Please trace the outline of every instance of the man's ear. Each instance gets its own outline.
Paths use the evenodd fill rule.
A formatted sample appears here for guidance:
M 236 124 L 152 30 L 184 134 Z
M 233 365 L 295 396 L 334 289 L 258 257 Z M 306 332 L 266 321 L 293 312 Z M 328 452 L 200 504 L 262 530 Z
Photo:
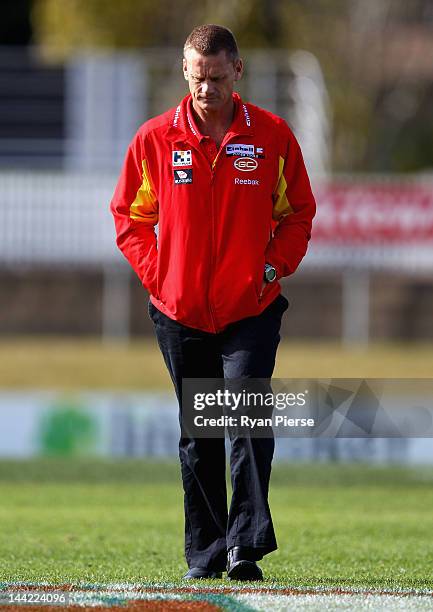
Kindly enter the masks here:
M 186 59 L 184 57 L 182 62 L 183 68 L 183 73 L 185 80 L 188 80 L 188 76 L 187 67 Z
M 234 64 L 235 76 L 235 81 L 240 80 L 243 74 L 243 62 L 241 58 L 240 58 L 236 60 L 235 60 Z

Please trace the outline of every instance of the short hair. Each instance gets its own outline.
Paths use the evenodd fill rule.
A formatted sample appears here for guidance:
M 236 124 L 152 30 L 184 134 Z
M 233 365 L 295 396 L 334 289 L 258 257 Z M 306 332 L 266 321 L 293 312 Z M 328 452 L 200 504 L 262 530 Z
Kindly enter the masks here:
M 233 33 L 228 29 L 222 26 L 211 24 L 196 26 L 186 39 L 184 47 L 184 56 L 189 49 L 194 49 L 202 55 L 206 56 L 211 55 L 216 55 L 221 51 L 225 51 L 232 62 L 239 58 L 239 53 L 237 44 Z

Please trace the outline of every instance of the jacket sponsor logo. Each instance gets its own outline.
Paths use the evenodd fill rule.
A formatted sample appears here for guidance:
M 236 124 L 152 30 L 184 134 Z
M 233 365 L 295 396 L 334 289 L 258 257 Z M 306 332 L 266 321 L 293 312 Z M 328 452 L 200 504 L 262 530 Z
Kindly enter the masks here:
M 245 172 L 248 172 L 256 170 L 258 166 L 258 164 L 257 160 L 252 158 L 246 157 L 239 157 L 241 158 L 237 158 L 234 162 L 234 166 L 237 170 Z
M 227 144 L 226 147 L 226 156 L 243 156 L 254 157 L 254 145 L 246 144 Z
M 190 129 L 195 136 L 197 136 L 197 133 L 192 124 L 189 114 L 187 114 L 187 118 Z
M 247 105 L 243 104 L 243 108 L 245 120 L 247 126 L 250 127 L 251 125 L 250 117 L 246 106 Z
M 174 170 L 174 183 L 177 184 L 185 184 L 192 183 L 192 169 L 186 169 L 184 170 Z
M 250 144 L 235 144 L 234 143 L 226 145 L 226 156 L 233 156 L 240 157 L 242 156 L 254 158 L 265 158 L 264 147 L 261 147 Z
M 172 166 L 187 166 L 192 165 L 192 150 L 180 151 L 174 150 L 172 153 Z
M 180 114 L 181 107 L 179 104 L 176 109 L 175 114 L 173 120 L 173 127 L 177 127 L 178 122 Z
M 234 184 L 239 185 L 251 185 L 256 186 L 260 185 L 260 181 L 257 179 L 245 179 L 235 178 L 234 180 Z

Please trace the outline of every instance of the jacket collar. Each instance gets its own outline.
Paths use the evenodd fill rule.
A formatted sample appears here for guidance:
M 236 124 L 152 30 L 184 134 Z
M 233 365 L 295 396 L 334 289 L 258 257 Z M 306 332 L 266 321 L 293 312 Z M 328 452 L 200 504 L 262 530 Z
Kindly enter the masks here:
M 193 139 L 198 143 L 200 140 L 200 135 L 190 119 L 188 115 L 188 105 L 192 95 L 188 94 L 181 101 L 170 118 L 170 126 L 167 135 L 169 139 L 174 141 L 183 140 L 191 141 Z M 251 114 L 247 106 L 236 92 L 232 93 L 235 104 L 235 115 L 232 123 L 228 130 L 227 136 L 230 138 L 238 136 L 252 136 L 254 133 L 252 122 Z

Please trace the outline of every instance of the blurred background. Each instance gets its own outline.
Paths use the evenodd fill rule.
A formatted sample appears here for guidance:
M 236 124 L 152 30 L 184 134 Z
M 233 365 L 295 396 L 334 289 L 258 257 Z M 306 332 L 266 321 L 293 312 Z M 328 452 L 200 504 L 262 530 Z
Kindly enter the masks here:
M 282 378 L 431 378 L 433 371 L 433 118 L 433 5 L 431 0 L 221 0 L 217 2 L 129 0 L 4 0 L 0 11 L 0 455 L 11 457 L 95 455 L 114 457 L 176 457 L 178 428 L 175 399 L 147 312 L 147 295 L 115 246 L 114 226 L 108 208 L 128 142 L 142 122 L 176 104 L 186 92 L 180 64 L 183 42 L 194 25 L 217 22 L 234 30 L 247 71 L 238 89 L 245 99 L 277 113 L 287 120 L 301 144 L 318 205 L 310 249 L 297 274 L 283 281 L 283 290 L 291 304 L 283 324 L 276 376 Z M 431 440 L 295 440 L 278 440 L 277 459 L 296 460 L 395 462 L 404 464 L 433 462 Z

